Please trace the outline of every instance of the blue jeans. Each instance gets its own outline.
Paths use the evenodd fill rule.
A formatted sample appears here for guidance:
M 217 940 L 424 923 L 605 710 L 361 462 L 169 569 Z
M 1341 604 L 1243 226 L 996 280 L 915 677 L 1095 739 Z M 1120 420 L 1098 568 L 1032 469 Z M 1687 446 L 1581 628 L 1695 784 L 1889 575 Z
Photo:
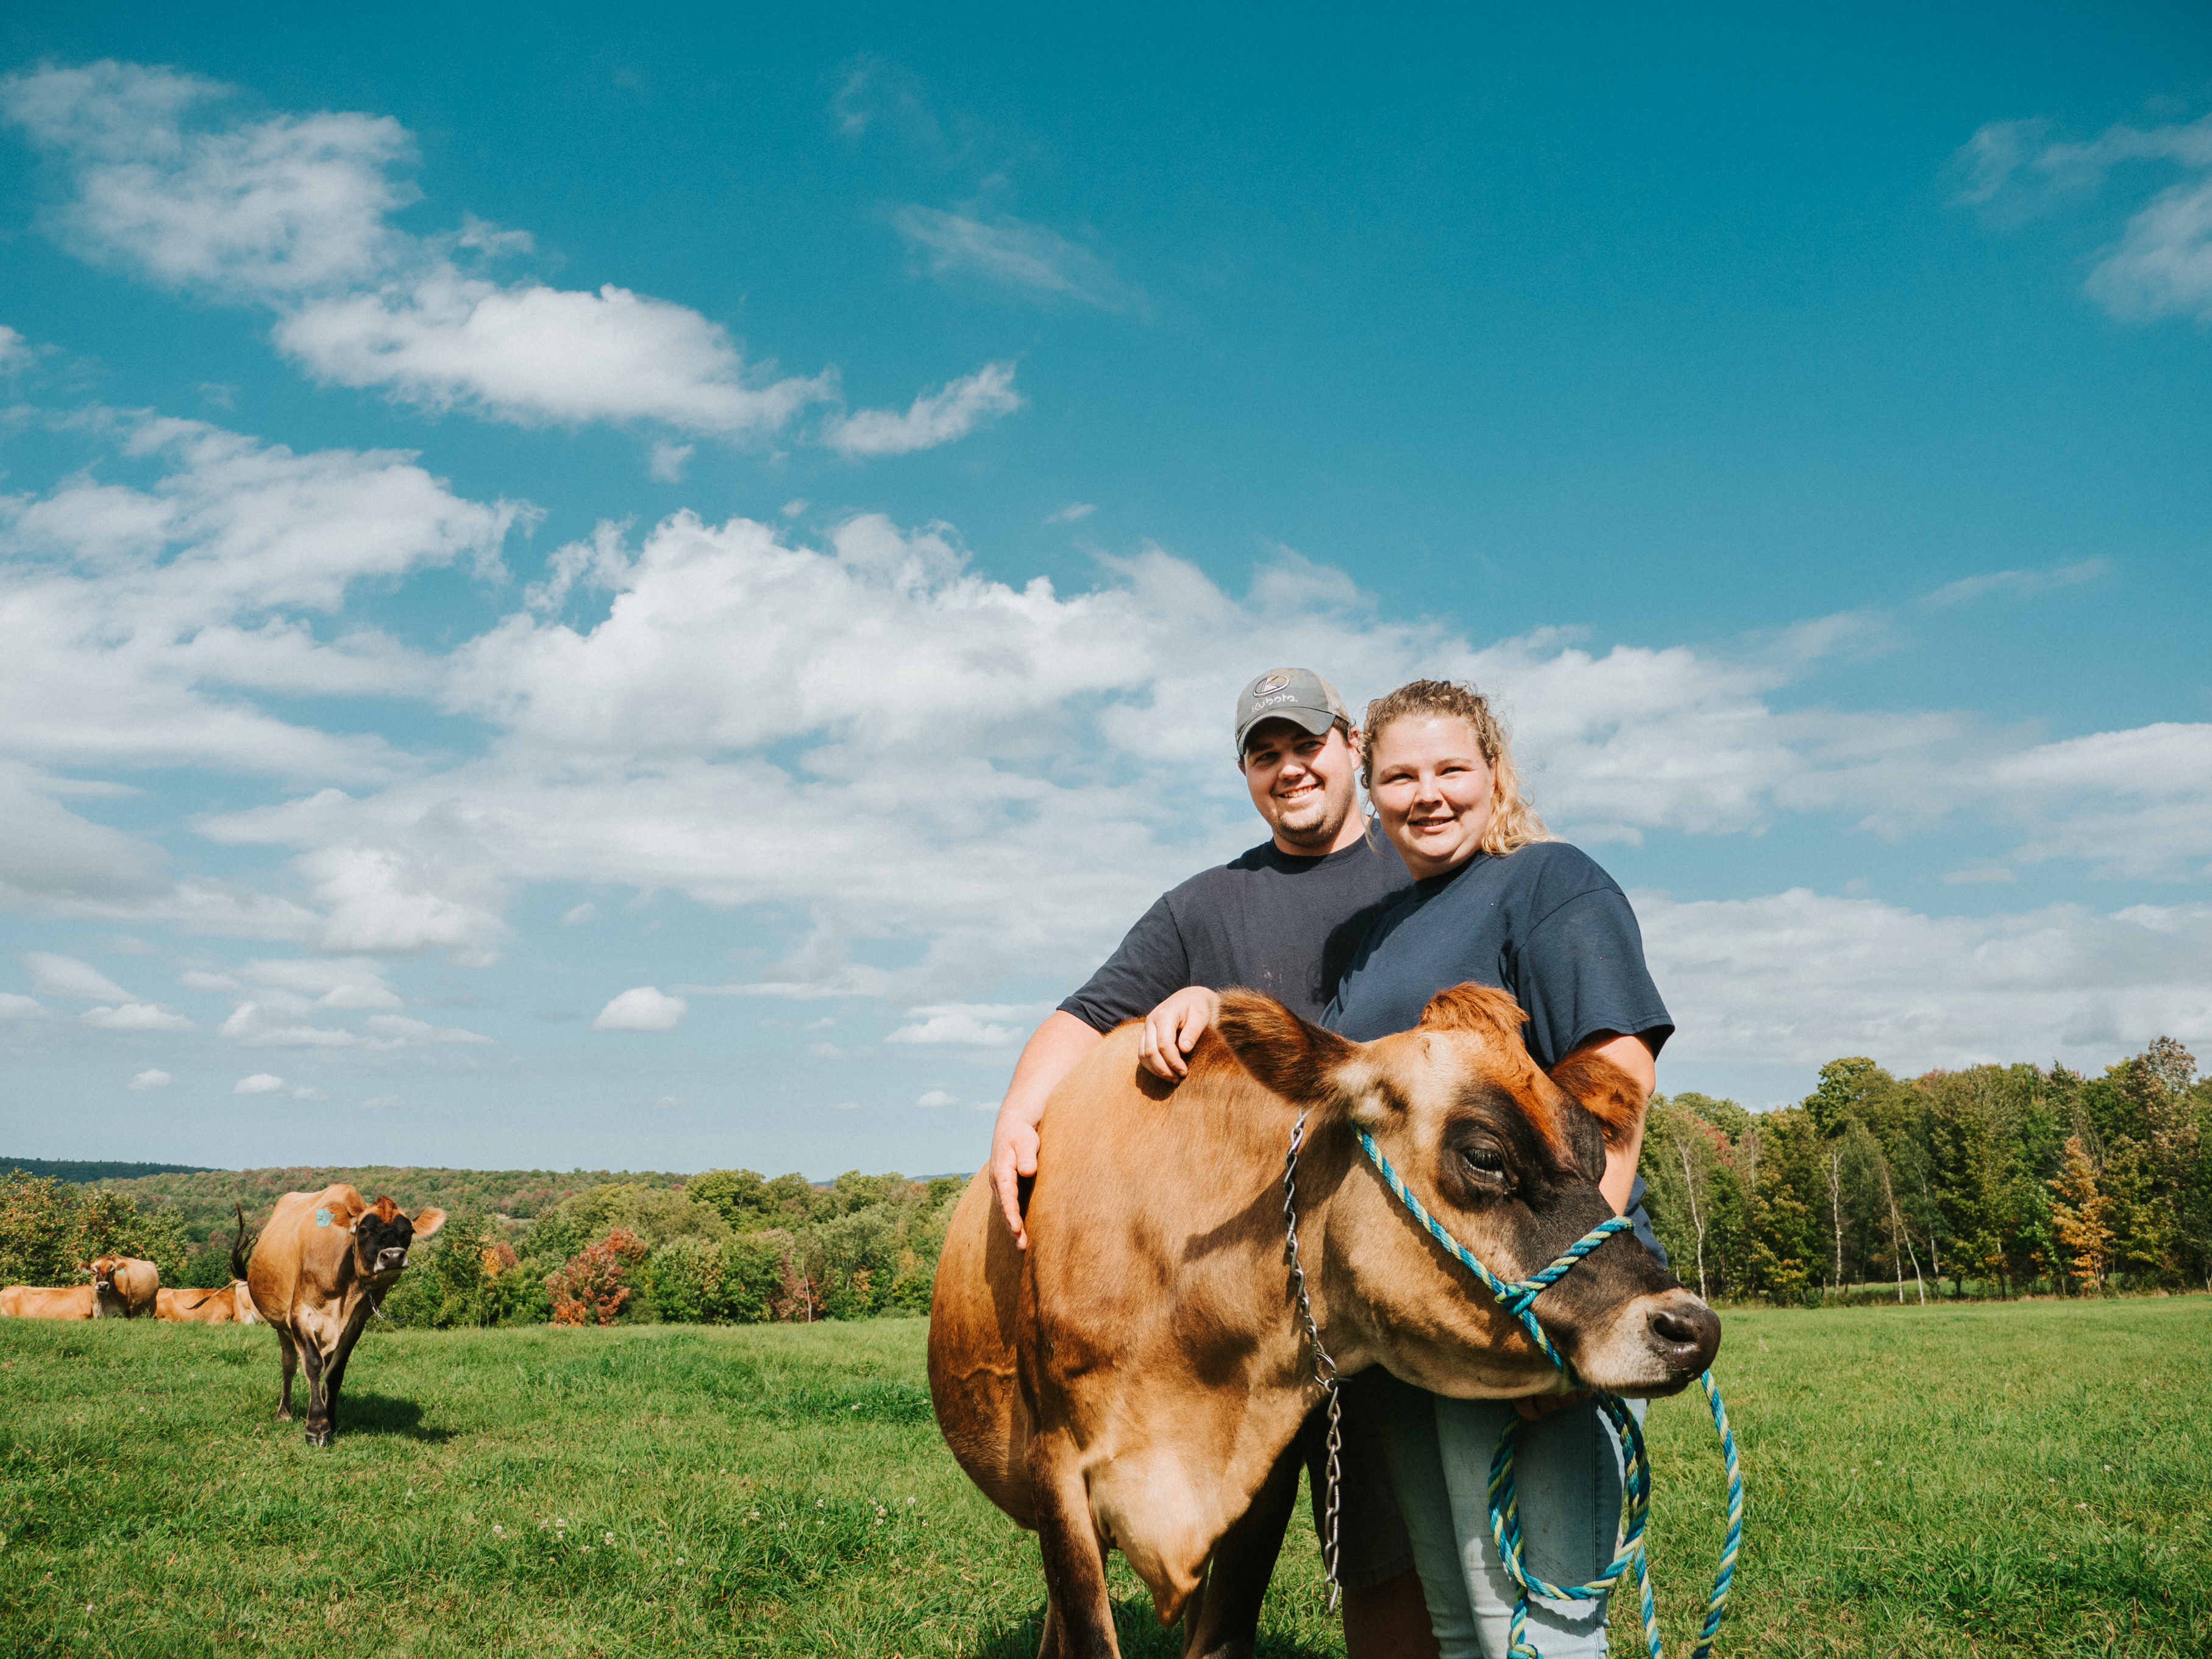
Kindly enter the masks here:
M 1388 1392 L 1377 1389 L 1375 1416 L 1443 1659 L 1504 1659 L 1516 1589 L 1499 1559 L 1488 1522 L 1487 1478 L 1498 1437 L 1515 1413 L 1510 1402 L 1455 1400 L 1433 1395 L 1393 1379 Z M 1596 1578 L 1612 1561 L 1621 1502 L 1621 1458 L 1613 1431 L 1593 1402 L 1578 1402 L 1521 1426 L 1516 1449 L 1516 1476 L 1526 1566 L 1532 1575 L 1557 1584 L 1583 1583 Z M 1605 1659 L 1607 1602 L 1531 1599 L 1528 1635 L 1545 1659 Z M 1641 1422 L 1644 1401 L 1631 1404 Z

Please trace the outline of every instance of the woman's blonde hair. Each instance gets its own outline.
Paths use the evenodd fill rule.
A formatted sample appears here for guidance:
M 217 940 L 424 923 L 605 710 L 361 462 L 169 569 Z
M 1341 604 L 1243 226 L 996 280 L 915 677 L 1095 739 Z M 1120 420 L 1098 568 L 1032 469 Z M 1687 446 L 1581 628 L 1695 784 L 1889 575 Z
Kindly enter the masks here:
M 1360 782 L 1371 799 L 1374 760 L 1382 735 L 1392 722 L 1408 718 L 1443 717 L 1463 720 L 1472 731 L 1493 776 L 1492 812 L 1479 850 L 1494 856 L 1504 856 L 1528 843 L 1554 839 L 1522 791 L 1507 732 L 1484 696 L 1464 683 L 1424 679 L 1410 682 L 1368 703 L 1362 727 Z

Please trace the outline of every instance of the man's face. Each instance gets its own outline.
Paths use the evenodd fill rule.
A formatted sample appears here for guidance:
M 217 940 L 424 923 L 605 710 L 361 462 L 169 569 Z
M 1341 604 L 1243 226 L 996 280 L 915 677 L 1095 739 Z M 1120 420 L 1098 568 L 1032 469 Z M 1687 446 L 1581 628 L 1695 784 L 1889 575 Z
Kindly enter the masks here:
M 1242 765 L 1255 807 L 1273 829 L 1276 842 L 1285 850 L 1309 856 L 1330 852 L 1354 808 L 1357 764 L 1342 726 L 1334 726 L 1323 736 L 1314 736 L 1288 720 L 1265 721 L 1249 736 Z

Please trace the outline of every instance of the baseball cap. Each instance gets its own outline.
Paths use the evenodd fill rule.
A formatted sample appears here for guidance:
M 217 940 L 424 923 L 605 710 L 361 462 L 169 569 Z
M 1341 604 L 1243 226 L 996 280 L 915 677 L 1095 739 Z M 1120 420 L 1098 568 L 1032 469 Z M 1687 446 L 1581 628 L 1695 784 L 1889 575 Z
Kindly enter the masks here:
M 1339 720 L 1350 726 L 1352 720 L 1334 685 L 1310 670 L 1291 667 L 1273 668 L 1245 685 L 1239 692 L 1236 711 L 1236 746 L 1241 761 L 1251 730 L 1264 720 L 1286 719 L 1315 736 L 1323 735 Z

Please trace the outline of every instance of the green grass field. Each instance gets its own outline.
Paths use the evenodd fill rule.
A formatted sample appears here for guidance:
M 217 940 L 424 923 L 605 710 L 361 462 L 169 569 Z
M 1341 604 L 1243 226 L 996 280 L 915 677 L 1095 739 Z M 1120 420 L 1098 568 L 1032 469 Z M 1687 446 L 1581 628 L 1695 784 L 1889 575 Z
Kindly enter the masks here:
M 940 1446 L 927 1410 L 921 1322 L 734 1328 L 373 1332 L 355 1357 L 337 1443 L 311 1453 L 295 1425 L 273 1423 L 276 1344 L 266 1329 L 0 1321 L 0 1650 L 9 1654 L 595 1655 L 639 1653 L 1031 1656 L 1042 1595 L 1034 1544 L 976 1496 Z M 2204 1655 L 2212 1641 L 2212 1298 L 1729 1315 L 1721 1369 L 1752 1489 L 1746 1548 L 1723 1655 Z M 1693 1623 L 1718 1538 L 1721 1479 L 1701 1401 L 1692 1395 L 1654 1408 L 1654 1559 L 1670 1644 Z M 1269 1602 L 1262 1652 L 1282 1656 L 1340 1653 L 1309 1529 L 1296 1527 Z M 1121 1573 L 1124 1644 L 1133 1654 L 1172 1653 L 1133 1580 Z M 1640 1650 L 1617 1619 L 1615 1655 Z

